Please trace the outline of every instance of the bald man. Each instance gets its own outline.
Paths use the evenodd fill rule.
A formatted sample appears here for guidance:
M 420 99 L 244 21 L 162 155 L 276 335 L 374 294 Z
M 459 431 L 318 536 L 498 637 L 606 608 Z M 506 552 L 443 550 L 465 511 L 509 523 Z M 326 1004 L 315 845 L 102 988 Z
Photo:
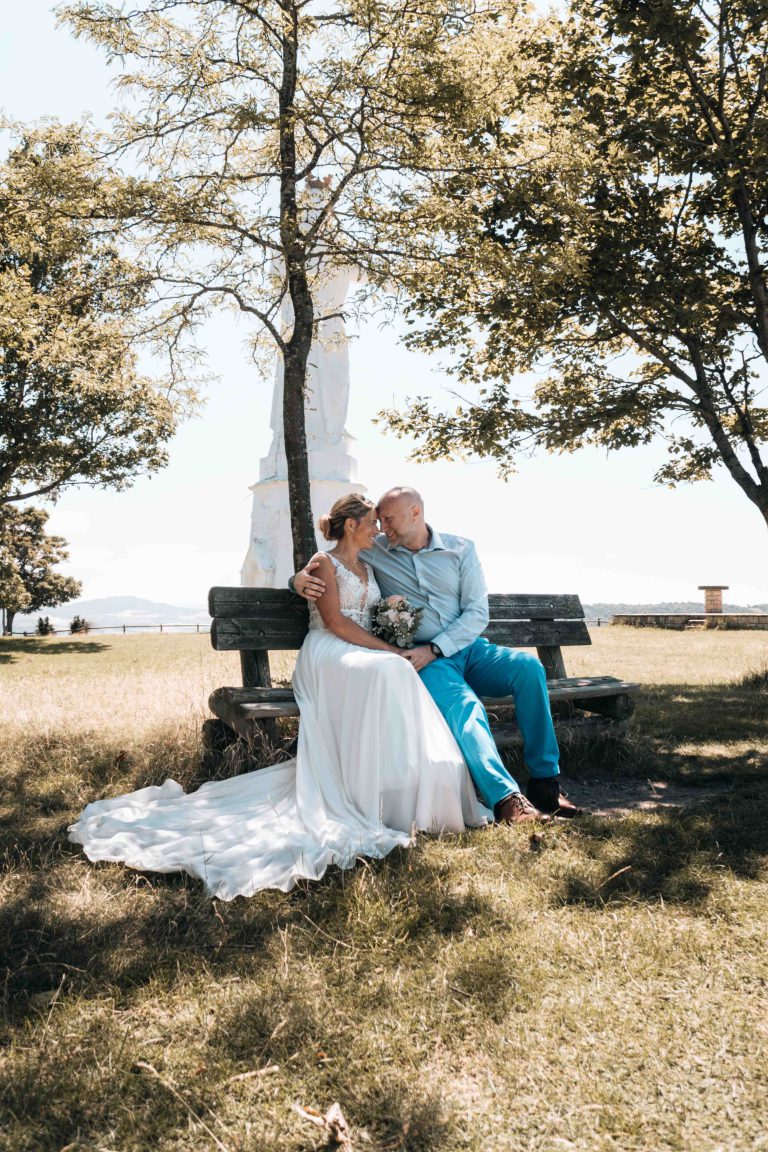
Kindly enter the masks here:
M 382 531 L 370 549 L 359 553 L 372 567 L 383 597 L 399 592 L 423 612 L 413 648 L 406 654 L 432 696 L 457 741 L 481 797 L 500 823 L 522 823 L 547 819 L 552 815 L 571 818 L 581 812 L 561 790 L 559 778 L 559 751 L 553 725 L 544 669 L 539 660 L 529 653 L 492 644 L 481 636 L 489 621 L 486 585 L 474 544 L 465 538 L 434 531 L 425 521 L 423 500 L 417 491 L 407 486 L 389 489 L 377 504 Z M 517 722 L 523 736 L 525 760 L 531 775 L 525 795 L 501 761 L 480 696 L 498 697 L 512 694 L 515 700 Z M 309 564 L 288 582 L 306 600 L 316 599 L 326 589 Z

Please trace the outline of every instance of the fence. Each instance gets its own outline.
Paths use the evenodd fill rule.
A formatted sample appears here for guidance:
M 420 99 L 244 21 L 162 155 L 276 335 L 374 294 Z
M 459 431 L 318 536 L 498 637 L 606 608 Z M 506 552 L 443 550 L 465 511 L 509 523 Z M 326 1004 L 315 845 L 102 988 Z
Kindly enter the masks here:
M 56 629 L 51 630 L 47 635 L 82 635 L 86 633 L 100 632 L 112 634 L 125 634 L 129 631 L 133 630 L 145 632 L 149 632 L 157 630 L 161 633 L 175 629 L 195 633 L 210 633 L 210 625 L 198 623 L 192 624 L 129 624 L 102 626 L 88 626 L 79 633 L 71 633 L 70 628 Z M 21 632 L 16 632 L 12 635 L 28 638 L 38 637 L 38 633 L 34 630 L 30 631 L 26 630 Z
M 77 635 L 94 632 L 102 632 L 110 634 L 124 634 L 132 630 L 149 632 L 157 630 L 161 633 L 175 629 L 195 633 L 210 634 L 210 624 L 129 624 L 102 626 L 89 626 Z M 610 622 L 610 618 L 593 617 L 585 619 L 585 623 L 590 627 L 599 627 Z M 63 629 L 54 629 L 46 635 L 72 635 L 69 628 Z M 14 632 L 14 636 L 29 637 L 39 636 L 35 631 Z

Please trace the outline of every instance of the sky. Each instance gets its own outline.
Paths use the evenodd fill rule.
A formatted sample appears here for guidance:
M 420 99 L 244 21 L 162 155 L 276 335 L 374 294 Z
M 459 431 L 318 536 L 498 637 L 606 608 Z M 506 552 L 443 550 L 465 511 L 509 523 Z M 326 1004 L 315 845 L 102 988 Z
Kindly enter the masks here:
M 570 455 L 541 454 L 520 461 L 518 473 L 503 483 L 490 462 L 408 463 L 409 443 L 383 434 L 371 421 L 382 406 L 403 406 L 406 396 L 432 395 L 439 404 L 451 407 L 453 384 L 439 358 L 407 351 L 399 341 L 400 328 L 370 321 L 352 333 L 350 405 L 347 426 L 355 437 L 359 478 L 373 498 L 395 484 L 411 484 L 424 494 L 428 520 L 436 528 L 472 537 L 483 561 L 489 589 L 496 592 L 576 592 L 584 602 L 643 603 L 700 599 L 699 584 L 728 584 L 727 602 L 745 605 L 768 602 L 768 533 L 760 515 L 722 468 L 712 481 L 670 490 L 652 485 L 652 475 L 665 457 L 662 444 L 610 454 L 592 448 Z M 207 403 L 199 415 L 181 427 L 170 446 L 170 465 L 152 478 L 142 477 L 125 493 L 71 488 L 51 507 L 50 529 L 69 541 L 70 559 L 63 569 L 83 582 L 83 599 L 126 594 L 192 607 L 204 604 L 209 586 L 235 584 L 247 549 L 253 484 L 270 443 L 271 383 L 258 377 L 245 352 L 246 327 L 224 314 L 211 320 L 201 337 L 215 381 L 207 387 Z M 0 49 L 0 115 L 27 122 L 50 116 L 73 122 L 88 114 L 101 126 L 116 99 L 111 84 L 116 74 L 96 49 L 59 27 L 47 0 L 4 1 Z

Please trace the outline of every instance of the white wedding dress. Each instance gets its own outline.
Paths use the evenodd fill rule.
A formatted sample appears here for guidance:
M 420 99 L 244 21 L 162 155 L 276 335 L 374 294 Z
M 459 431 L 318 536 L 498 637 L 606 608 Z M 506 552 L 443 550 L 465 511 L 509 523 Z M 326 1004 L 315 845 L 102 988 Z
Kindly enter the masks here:
M 289 891 L 299 878 L 319 879 L 331 864 L 349 869 L 359 856 L 383 857 L 397 846 L 411 844 L 415 830 L 453 832 L 490 822 L 491 814 L 477 799 L 469 773 L 452 734 L 412 665 L 402 657 L 349 644 L 325 629 L 317 607 L 310 604 L 310 630 L 299 654 L 292 684 L 301 713 L 296 759 L 204 785 L 187 795 L 175 780 L 88 805 L 69 831 L 70 840 L 81 845 L 90 860 L 120 862 L 136 869 L 161 872 L 183 871 L 201 879 L 211 895 L 225 901 L 269 887 Z M 369 567 L 367 585 L 334 558 L 342 613 L 370 631 L 371 609 L 381 595 Z

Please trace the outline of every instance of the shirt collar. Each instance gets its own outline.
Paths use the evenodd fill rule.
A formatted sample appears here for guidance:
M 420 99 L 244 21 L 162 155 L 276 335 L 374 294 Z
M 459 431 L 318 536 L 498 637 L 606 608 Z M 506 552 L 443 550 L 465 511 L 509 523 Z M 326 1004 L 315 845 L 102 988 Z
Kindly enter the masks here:
M 430 527 L 430 541 L 424 550 L 445 550 L 446 547 L 440 535 Z
M 411 555 L 415 555 L 421 552 L 426 552 L 436 550 L 445 550 L 445 546 L 439 534 L 428 525 L 427 526 L 430 533 L 430 538 L 427 544 L 415 552 L 400 544 L 393 547 L 385 537 L 386 545 L 386 550 L 391 552 L 399 550 Z

